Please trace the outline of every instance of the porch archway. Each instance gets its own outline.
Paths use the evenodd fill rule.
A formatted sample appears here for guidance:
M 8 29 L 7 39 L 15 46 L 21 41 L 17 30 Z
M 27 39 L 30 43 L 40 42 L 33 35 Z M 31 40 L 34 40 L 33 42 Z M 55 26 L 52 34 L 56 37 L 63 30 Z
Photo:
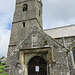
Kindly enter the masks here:
M 43 58 L 39 56 L 34 56 L 36 57 L 31 58 L 29 62 L 28 63 L 28 75 L 47 75 L 47 63 Z

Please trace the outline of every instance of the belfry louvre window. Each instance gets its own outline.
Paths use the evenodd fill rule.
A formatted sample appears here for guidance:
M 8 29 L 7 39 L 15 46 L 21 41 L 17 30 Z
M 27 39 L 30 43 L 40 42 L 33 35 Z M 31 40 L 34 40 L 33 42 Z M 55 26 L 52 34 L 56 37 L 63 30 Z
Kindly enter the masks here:
M 29 5 L 25 4 L 23 6 L 23 12 L 28 10 L 28 6 Z
M 72 49 L 74 61 L 75 63 L 75 47 L 72 48 Z

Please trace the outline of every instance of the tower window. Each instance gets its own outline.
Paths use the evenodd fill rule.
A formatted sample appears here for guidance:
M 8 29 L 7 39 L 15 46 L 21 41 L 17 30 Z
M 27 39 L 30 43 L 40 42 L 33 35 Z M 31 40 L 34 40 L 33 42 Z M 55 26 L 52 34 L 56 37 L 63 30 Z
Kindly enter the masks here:
M 72 48 L 72 49 L 74 61 L 75 63 L 75 47 Z
M 25 22 L 23 22 L 23 27 L 25 27 Z
M 28 6 L 29 5 L 25 4 L 23 6 L 23 12 L 28 10 Z
M 39 17 L 40 15 L 40 9 L 39 11 Z

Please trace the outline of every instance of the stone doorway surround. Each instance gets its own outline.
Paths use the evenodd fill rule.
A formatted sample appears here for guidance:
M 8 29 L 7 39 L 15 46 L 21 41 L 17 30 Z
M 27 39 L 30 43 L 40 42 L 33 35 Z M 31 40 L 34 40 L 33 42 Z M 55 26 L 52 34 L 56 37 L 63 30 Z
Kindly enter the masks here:
M 22 75 L 28 75 L 28 63 L 30 59 L 36 56 L 39 56 L 43 58 L 47 63 L 47 75 L 51 75 L 51 61 L 53 59 L 52 48 L 53 47 L 48 47 L 50 46 L 46 47 L 40 47 L 30 48 L 26 48 L 22 49 L 24 48 L 20 49 L 20 62 L 22 65 L 23 66 L 22 71 L 23 71 Z M 50 54 L 51 52 L 51 56 Z M 52 59 L 51 58 L 52 56 Z

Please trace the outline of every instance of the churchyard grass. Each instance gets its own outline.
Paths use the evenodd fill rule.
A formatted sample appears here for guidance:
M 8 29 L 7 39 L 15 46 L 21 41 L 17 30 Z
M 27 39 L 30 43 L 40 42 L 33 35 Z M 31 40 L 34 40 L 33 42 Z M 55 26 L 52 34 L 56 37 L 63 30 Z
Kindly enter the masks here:
M 0 73 L 0 75 L 8 75 L 8 73 Z

